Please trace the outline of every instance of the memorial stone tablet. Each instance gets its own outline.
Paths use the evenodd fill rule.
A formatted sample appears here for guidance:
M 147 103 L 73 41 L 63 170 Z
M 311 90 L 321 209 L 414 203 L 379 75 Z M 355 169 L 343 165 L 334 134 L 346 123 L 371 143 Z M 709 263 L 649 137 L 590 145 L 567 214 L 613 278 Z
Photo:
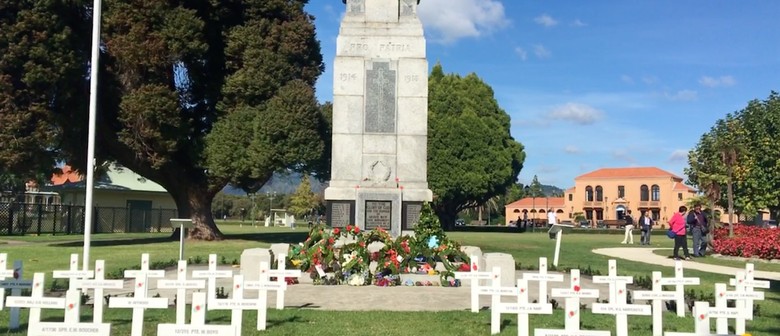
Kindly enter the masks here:
M 373 69 L 366 69 L 365 121 L 365 133 L 395 133 L 396 103 L 396 70 L 390 70 L 390 62 L 375 62 L 369 63 Z
M 414 228 L 419 221 L 422 209 L 422 202 L 403 202 L 403 206 L 402 229 L 407 230 L 415 229 Z
M 386 230 L 391 230 L 392 208 L 392 201 L 365 201 L 365 230 L 371 230 L 377 228 L 382 228 Z
M 332 201 L 328 203 L 330 207 L 328 214 L 330 226 L 335 228 L 336 227 L 342 228 L 348 225 L 353 224 L 353 210 L 354 212 L 353 202 L 349 201 Z

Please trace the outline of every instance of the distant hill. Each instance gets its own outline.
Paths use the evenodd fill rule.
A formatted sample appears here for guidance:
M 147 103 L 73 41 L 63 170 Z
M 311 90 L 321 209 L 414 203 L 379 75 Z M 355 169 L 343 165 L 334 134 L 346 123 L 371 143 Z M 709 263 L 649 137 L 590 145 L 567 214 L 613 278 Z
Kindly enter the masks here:
M 558 187 L 550 185 L 546 185 L 542 184 L 541 186 L 542 192 L 545 196 L 550 197 L 554 195 L 563 195 L 564 191 L 564 190 Z
M 297 189 L 301 182 L 303 175 L 299 173 L 281 174 L 276 173 L 272 177 L 257 193 L 265 193 L 268 191 L 275 192 L 278 194 L 291 194 Z M 223 190 L 224 194 L 235 195 L 246 195 L 246 191 L 228 184 Z M 313 192 L 319 194 L 328 186 L 326 184 L 321 182 L 314 178 L 310 178 Z

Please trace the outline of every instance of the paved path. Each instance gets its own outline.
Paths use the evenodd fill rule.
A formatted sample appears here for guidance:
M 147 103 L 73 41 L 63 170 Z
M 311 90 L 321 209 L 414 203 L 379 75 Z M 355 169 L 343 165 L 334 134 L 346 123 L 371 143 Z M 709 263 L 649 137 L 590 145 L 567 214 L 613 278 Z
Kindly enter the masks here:
M 437 287 L 398 286 L 394 287 L 358 286 L 337 285 L 333 286 L 313 285 L 307 273 L 300 278 L 301 284 L 288 286 L 285 296 L 285 308 L 303 308 L 342 311 L 382 310 L 387 311 L 437 311 L 470 310 L 470 286 L 464 286 L 455 288 Z M 157 279 L 149 279 L 149 296 L 159 295 L 169 298 L 172 305 L 176 289 L 157 289 Z M 581 282 L 583 288 L 599 289 L 602 299 L 608 298 L 608 286 L 604 284 L 593 284 L 590 278 L 584 277 Z M 106 290 L 104 295 L 125 296 L 132 292 L 133 279 L 125 279 L 124 289 L 118 290 Z M 552 288 L 566 288 L 570 280 L 568 274 L 564 274 L 564 282 L 548 282 L 548 300 Z M 529 300 L 538 300 L 538 282 L 529 282 Z M 217 287 L 223 287 L 228 293 L 232 286 L 232 279 L 217 279 Z M 268 308 L 275 307 L 276 297 L 274 292 L 268 292 Z M 189 279 L 193 270 L 203 270 L 208 268 L 203 265 L 188 265 Z M 480 296 L 480 307 L 488 307 L 491 300 L 489 296 Z M 166 269 L 166 279 L 177 279 L 175 269 Z M 232 270 L 235 275 L 240 273 L 239 269 L 229 266 L 220 266 L 219 270 Z M 249 298 L 256 297 L 256 291 L 247 290 L 244 295 Z M 515 272 L 518 279 L 526 272 L 537 272 L 524 270 Z M 596 299 L 583 299 L 583 303 L 591 304 Z M 505 297 L 503 302 L 512 302 L 511 298 Z M 188 290 L 187 303 L 192 298 Z
M 653 250 L 672 250 L 669 248 L 653 248 L 631 247 L 621 247 L 619 248 L 604 248 L 592 250 L 595 253 L 616 258 L 656 265 L 674 267 L 675 261 L 671 258 L 653 253 Z M 696 262 L 696 258 L 684 262 L 685 269 L 692 269 L 707 272 L 731 275 L 736 275 L 736 272 L 744 270 L 744 268 L 736 268 Z M 755 271 L 755 278 L 780 281 L 780 273 L 776 272 L 759 271 Z
M 405 286 L 391 287 L 362 286 L 358 287 L 342 285 L 334 286 L 313 285 L 307 274 L 303 274 L 300 284 L 289 286 L 285 295 L 285 307 L 290 308 L 302 308 L 344 311 L 382 310 L 389 311 L 439 311 L 468 310 L 470 306 L 470 287 L 466 286 L 457 288 L 433 287 L 409 287 Z M 597 249 L 592 252 L 612 257 L 656 265 L 674 267 L 674 260 L 652 253 L 653 248 L 628 247 L 626 248 L 609 248 Z M 693 261 L 685 261 L 685 268 L 709 272 L 733 275 L 742 269 L 701 263 Z M 581 279 L 583 288 L 598 289 L 603 300 L 608 297 L 608 286 L 601 284 L 593 284 L 589 276 Z M 149 296 L 159 294 L 173 301 L 175 290 L 157 289 L 156 279 L 150 279 Z M 131 292 L 132 279 L 126 279 L 123 290 L 106 291 L 106 294 L 124 296 Z M 780 280 L 780 273 L 757 271 L 756 278 Z M 548 298 L 551 289 L 566 287 L 569 282 L 569 275 L 564 273 L 564 282 L 548 283 Z M 232 279 L 217 279 L 217 287 L 223 287 L 228 293 L 232 285 Z M 538 283 L 533 281 L 529 285 L 531 300 L 538 299 Z M 268 292 L 268 307 L 275 307 L 275 292 Z M 480 307 L 490 306 L 490 296 L 480 296 Z M 207 269 L 204 265 L 189 265 L 187 271 L 200 270 Z M 165 278 L 176 279 L 175 269 L 167 269 Z M 238 268 L 220 265 L 219 269 L 232 270 L 235 275 L 240 273 Z M 516 278 L 521 278 L 523 273 L 532 271 L 517 271 Z M 248 298 L 256 295 L 252 290 L 245 294 Z M 589 305 L 593 300 L 582 300 Z

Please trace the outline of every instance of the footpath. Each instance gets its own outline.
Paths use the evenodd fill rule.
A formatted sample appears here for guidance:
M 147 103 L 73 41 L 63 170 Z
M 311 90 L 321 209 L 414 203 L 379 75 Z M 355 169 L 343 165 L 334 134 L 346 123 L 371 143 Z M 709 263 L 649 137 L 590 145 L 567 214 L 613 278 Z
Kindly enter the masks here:
M 671 253 L 671 248 L 653 248 L 631 247 L 620 247 L 616 248 L 604 248 L 596 249 L 591 252 L 615 258 L 662 266 L 674 267 L 675 261 L 671 258 L 653 253 L 654 250 L 669 250 Z M 739 271 L 743 271 L 745 268 L 739 268 L 708 264 L 699 262 L 696 262 L 696 258 L 682 262 L 686 270 L 692 269 L 706 272 L 730 275 L 734 275 Z M 762 279 L 780 281 L 780 272 L 760 271 L 756 270 L 754 277 L 758 279 Z

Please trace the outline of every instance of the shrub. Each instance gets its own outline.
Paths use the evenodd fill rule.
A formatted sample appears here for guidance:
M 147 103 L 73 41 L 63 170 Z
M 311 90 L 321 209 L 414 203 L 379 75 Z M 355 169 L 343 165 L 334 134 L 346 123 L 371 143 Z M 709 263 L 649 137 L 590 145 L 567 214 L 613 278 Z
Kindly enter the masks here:
M 728 237 L 728 227 L 717 228 L 713 233 L 713 246 L 715 252 L 724 255 L 743 257 L 747 258 L 756 257 L 762 259 L 780 259 L 780 229 L 775 229 L 761 228 L 753 226 L 739 225 L 734 225 L 734 237 Z

